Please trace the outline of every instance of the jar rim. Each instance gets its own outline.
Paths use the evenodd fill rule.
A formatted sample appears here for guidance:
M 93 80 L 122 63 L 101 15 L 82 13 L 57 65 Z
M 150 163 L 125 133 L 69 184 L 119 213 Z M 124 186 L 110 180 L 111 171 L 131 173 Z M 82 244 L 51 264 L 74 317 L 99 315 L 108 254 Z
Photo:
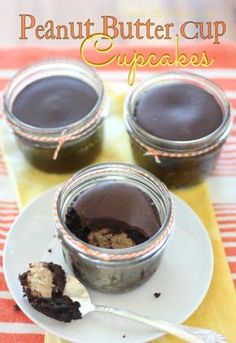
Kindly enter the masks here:
M 54 210 L 54 219 L 60 238 L 65 243 L 79 252 L 89 257 L 99 258 L 106 261 L 126 260 L 129 259 L 146 256 L 146 254 L 151 253 L 155 247 L 162 249 L 173 230 L 174 213 L 172 201 L 167 187 L 157 178 L 152 174 L 144 169 L 135 165 L 123 163 L 99 163 L 82 169 L 72 176 L 58 191 L 55 199 Z M 162 200 L 167 207 L 164 219 L 156 233 L 143 243 L 127 248 L 117 249 L 113 249 L 97 247 L 85 242 L 74 236 L 66 226 L 61 209 L 63 205 L 63 192 L 65 192 L 76 184 L 86 182 L 91 182 L 92 178 L 108 180 L 108 175 L 115 177 L 121 175 L 118 173 L 123 173 L 123 176 L 132 174 L 132 177 L 138 177 L 139 183 L 142 178 L 142 183 L 146 182 L 155 189 L 156 197 L 159 190 L 158 195 L 162 197 Z M 70 193 L 71 198 L 73 198 L 74 194 Z
M 225 140 L 231 130 L 232 122 L 230 104 L 223 90 L 210 80 L 197 74 L 189 72 L 177 71 L 173 71 L 169 72 L 164 72 L 150 78 L 138 84 L 135 88 L 131 90 L 126 99 L 124 106 L 125 123 L 128 131 L 134 138 L 137 137 L 138 142 L 143 142 L 155 149 L 156 148 L 164 151 L 183 152 L 202 149 L 208 146 L 214 146 L 216 142 L 221 142 Z M 213 95 L 220 106 L 222 111 L 223 117 L 221 124 L 217 129 L 202 137 L 197 139 L 180 141 L 167 139 L 158 137 L 150 133 L 141 127 L 134 118 L 134 107 L 138 97 L 143 90 L 153 86 L 161 82 L 191 82 L 197 86 L 202 88 L 207 92 Z
M 53 139 L 60 137 L 61 133 L 64 131 L 71 135 L 79 129 L 85 134 L 92 129 L 88 125 L 90 121 L 93 128 L 93 124 L 99 125 L 103 117 L 103 111 L 105 99 L 105 91 L 103 82 L 96 71 L 82 62 L 72 58 L 48 58 L 32 63 L 21 69 L 15 75 L 6 88 L 3 95 L 3 110 L 6 118 L 13 130 L 18 134 L 24 136 L 24 133 L 29 134 L 32 140 L 38 141 L 37 137 L 46 136 Z M 67 125 L 54 128 L 44 128 L 31 125 L 22 121 L 14 114 L 10 108 L 14 100 L 10 104 L 12 94 L 17 86 L 21 83 L 25 81 L 27 77 L 37 77 L 27 84 L 48 77 L 43 74 L 48 72 L 49 76 L 62 75 L 66 75 L 70 76 L 73 72 L 73 77 L 81 80 L 89 84 L 94 89 L 98 96 L 98 99 L 95 105 L 90 112 L 80 119 Z M 100 88 L 100 94 L 92 82 L 96 81 Z M 13 97 L 15 98 L 25 87 L 25 86 Z M 96 124 L 92 119 L 97 115 Z M 91 78 L 91 83 L 88 82 L 88 78 Z M 82 78 L 87 78 L 87 82 Z M 85 128 L 85 133 L 83 129 L 83 128 Z

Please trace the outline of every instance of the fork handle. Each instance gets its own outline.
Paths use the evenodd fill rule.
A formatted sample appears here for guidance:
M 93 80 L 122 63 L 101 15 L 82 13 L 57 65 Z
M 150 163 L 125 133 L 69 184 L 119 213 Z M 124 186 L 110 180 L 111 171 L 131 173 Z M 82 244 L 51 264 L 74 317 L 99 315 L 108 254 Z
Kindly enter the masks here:
M 197 336 L 194 332 L 195 328 L 191 328 L 180 325 L 173 324 L 163 321 L 158 320 L 150 317 L 134 313 L 133 312 L 113 307 L 99 305 L 95 305 L 94 310 L 99 312 L 103 312 L 119 316 L 125 318 L 133 320 L 151 326 L 155 328 L 183 339 L 188 342 L 195 343 L 204 343 L 208 341 Z M 203 331 L 205 330 L 200 328 L 199 334 L 201 330 Z

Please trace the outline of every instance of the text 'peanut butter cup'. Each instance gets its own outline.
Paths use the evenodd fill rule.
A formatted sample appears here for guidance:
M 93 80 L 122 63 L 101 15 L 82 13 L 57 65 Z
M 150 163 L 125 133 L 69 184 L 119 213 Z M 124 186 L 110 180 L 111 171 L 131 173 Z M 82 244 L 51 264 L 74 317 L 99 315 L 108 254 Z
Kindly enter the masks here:
M 160 218 L 155 206 L 150 197 L 138 188 L 132 185 L 119 181 L 103 181 L 91 187 L 75 198 L 73 202 L 67 211 L 66 218 L 66 224 L 70 231 L 80 239 L 92 245 L 104 248 L 114 249 L 131 247 L 144 242 L 156 233 L 161 226 Z

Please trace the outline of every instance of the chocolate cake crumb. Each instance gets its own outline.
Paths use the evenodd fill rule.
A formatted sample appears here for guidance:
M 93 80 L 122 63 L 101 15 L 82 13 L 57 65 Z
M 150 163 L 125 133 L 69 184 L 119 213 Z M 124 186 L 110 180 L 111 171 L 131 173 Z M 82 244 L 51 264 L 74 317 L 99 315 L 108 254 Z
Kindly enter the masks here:
M 160 292 L 155 292 L 154 295 L 154 297 L 159 298 L 161 294 Z
M 15 312 L 16 311 L 20 311 L 21 310 L 17 304 L 15 304 L 13 308 Z

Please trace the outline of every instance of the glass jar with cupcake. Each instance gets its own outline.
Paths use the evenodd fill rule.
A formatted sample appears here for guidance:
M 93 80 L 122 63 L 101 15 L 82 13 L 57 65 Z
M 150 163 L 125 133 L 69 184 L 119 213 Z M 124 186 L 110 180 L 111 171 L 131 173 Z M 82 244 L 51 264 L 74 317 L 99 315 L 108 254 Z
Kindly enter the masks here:
M 175 188 L 197 184 L 206 178 L 213 170 L 222 147 L 230 133 L 231 123 L 230 105 L 224 93 L 217 85 L 203 77 L 194 74 L 182 72 L 172 72 L 161 74 L 139 84 L 128 96 L 125 105 L 125 118 L 126 126 L 129 136 L 135 162 L 150 171 L 160 178 L 168 187 Z
M 33 64 L 23 69 L 14 77 L 4 93 L 4 111 L 8 123 L 16 137 L 17 142 L 28 161 L 36 167 L 47 172 L 61 173 L 75 171 L 91 162 L 101 152 L 103 137 L 103 121 L 106 110 L 104 87 L 102 82 L 95 71 L 85 65 L 75 60 L 65 59 L 51 59 Z
M 174 213 L 171 197 L 165 185 L 154 176 L 142 168 L 127 164 L 109 163 L 95 165 L 82 169 L 66 182 L 57 195 L 55 207 L 55 222 L 57 234 L 61 244 L 66 263 L 74 274 L 86 285 L 103 292 L 116 293 L 128 291 L 142 284 L 152 276 L 159 266 L 163 253 L 173 231 Z

